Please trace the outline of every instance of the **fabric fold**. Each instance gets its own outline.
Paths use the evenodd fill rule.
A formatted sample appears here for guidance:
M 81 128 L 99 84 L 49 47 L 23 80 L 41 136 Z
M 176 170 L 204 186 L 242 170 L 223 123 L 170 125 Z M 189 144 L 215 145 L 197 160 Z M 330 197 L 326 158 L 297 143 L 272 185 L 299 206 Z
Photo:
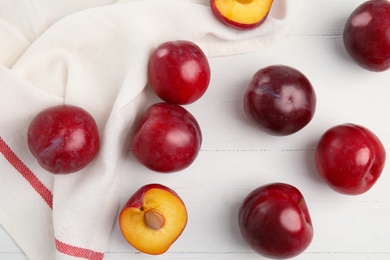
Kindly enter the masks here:
M 251 31 L 237 31 L 222 24 L 213 16 L 206 0 L 157 0 L 112 1 L 108 0 L 70 1 L 34 1 L 34 8 L 27 6 L 18 11 L 6 12 L 13 8 L 14 1 L 1 0 L 0 8 L 0 36 L 5 38 L 0 45 L 0 154 L 0 189 L 2 193 L 0 205 L 3 209 L 0 214 L 0 223 L 11 235 L 30 259 L 103 259 L 117 211 L 119 196 L 118 168 L 125 159 L 127 150 L 129 132 L 136 117 L 147 100 L 147 64 L 150 53 L 160 43 L 172 40 L 188 40 L 197 43 L 205 52 L 208 57 L 230 55 L 255 51 L 269 47 L 286 35 L 294 23 L 302 4 L 302 0 L 279 0 L 263 25 Z M 97 122 L 101 138 L 101 147 L 94 161 L 79 172 L 67 175 L 53 175 L 41 169 L 28 150 L 26 133 L 30 121 L 38 112 L 47 107 L 60 104 L 78 105 L 92 114 Z

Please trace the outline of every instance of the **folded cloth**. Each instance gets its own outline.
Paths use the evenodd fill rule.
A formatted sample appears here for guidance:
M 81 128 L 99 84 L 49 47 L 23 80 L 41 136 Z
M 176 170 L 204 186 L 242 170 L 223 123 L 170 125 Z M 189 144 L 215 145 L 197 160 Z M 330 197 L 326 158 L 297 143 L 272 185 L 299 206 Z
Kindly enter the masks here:
M 129 132 L 136 117 L 146 100 L 147 64 L 150 53 L 160 43 L 171 40 L 190 40 L 199 45 L 208 57 L 244 53 L 266 48 L 285 36 L 298 15 L 303 0 L 276 0 L 266 21 L 258 28 L 248 31 L 239 31 L 228 27 L 217 21 L 212 14 L 207 0 L 140 0 L 136 1 L 92 0 L 34 0 L 0 0 L 0 154 L 0 223 L 14 239 L 29 259 L 103 259 L 118 208 L 119 194 L 118 166 L 126 159 Z M 66 175 L 54 175 L 42 169 L 29 152 L 26 134 L 29 123 L 36 114 L 43 109 L 57 104 L 71 104 L 80 106 L 92 114 L 98 123 L 101 139 L 101 145 L 97 156 L 93 162 L 79 172 Z

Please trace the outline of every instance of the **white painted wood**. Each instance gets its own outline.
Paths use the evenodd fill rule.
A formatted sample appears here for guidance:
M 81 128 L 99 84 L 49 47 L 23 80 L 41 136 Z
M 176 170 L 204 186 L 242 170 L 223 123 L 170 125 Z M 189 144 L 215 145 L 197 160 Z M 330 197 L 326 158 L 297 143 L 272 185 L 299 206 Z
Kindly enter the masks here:
M 157 259 L 263 259 L 251 251 L 241 238 L 237 227 L 237 210 L 245 195 L 258 186 L 277 181 L 293 184 L 301 190 L 307 201 L 314 225 L 315 235 L 311 246 L 296 259 L 354 259 L 390 259 L 390 199 L 388 188 L 390 184 L 389 167 L 385 167 L 383 174 L 372 190 L 360 196 L 346 196 L 333 192 L 321 181 L 316 172 L 313 157 L 315 145 L 321 134 L 330 127 L 339 123 L 350 122 L 365 125 L 377 134 L 388 151 L 390 143 L 389 118 L 390 72 L 376 73 L 366 71 L 354 64 L 346 54 L 342 42 L 342 30 L 347 17 L 356 6 L 364 1 L 358 0 L 306 0 L 300 17 L 290 35 L 272 47 L 262 51 L 241 55 L 210 59 L 212 79 L 209 89 L 202 99 L 186 108 L 194 114 L 202 128 L 204 141 L 199 157 L 191 167 L 181 172 L 165 175 L 148 171 L 136 162 L 130 153 L 122 170 L 121 207 L 129 196 L 142 185 L 153 182 L 165 184 L 178 192 L 188 207 L 189 217 L 188 225 L 180 238 L 175 242 L 167 253 Z M 244 115 L 242 104 L 243 94 L 252 75 L 260 68 L 274 64 L 283 64 L 292 66 L 302 71 L 312 83 L 316 91 L 318 101 L 316 114 L 311 123 L 301 131 L 288 137 L 273 137 L 256 128 Z M 106 256 L 107 260 L 136 259 L 151 259 L 155 257 L 138 253 L 123 239 L 117 223 L 115 223 Z M 20 260 L 25 258 L 19 248 L 0 226 L 0 259 Z

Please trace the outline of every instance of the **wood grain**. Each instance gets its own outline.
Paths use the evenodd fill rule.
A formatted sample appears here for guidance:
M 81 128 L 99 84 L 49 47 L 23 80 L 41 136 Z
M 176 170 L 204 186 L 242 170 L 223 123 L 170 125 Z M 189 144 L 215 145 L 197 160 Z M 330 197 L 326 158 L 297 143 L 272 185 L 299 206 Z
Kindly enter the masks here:
M 204 141 L 198 158 L 191 167 L 181 172 L 167 175 L 150 172 L 137 163 L 130 153 L 120 172 L 122 178 L 121 207 L 131 194 L 143 184 L 157 182 L 173 188 L 182 198 L 188 207 L 189 217 L 187 228 L 167 253 L 157 258 L 162 259 L 260 259 L 241 239 L 237 224 L 237 210 L 245 195 L 258 186 L 272 182 L 286 182 L 297 186 L 306 198 L 313 221 L 315 233 L 312 245 L 296 259 L 390 259 L 390 199 L 388 188 L 390 184 L 389 167 L 385 167 L 383 174 L 372 190 L 360 196 L 345 196 L 331 191 L 318 177 L 314 164 L 314 150 L 317 140 L 325 130 L 336 124 L 350 122 L 365 125 L 378 135 L 388 152 L 390 143 L 389 118 L 390 72 L 376 73 L 365 71 L 353 63 L 344 50 L 342 40 L 342 30 L 348 16 L 363 0 L 326 0 L 310 1 L 306 0 L 301 15 L 290 35 L 270 48 L 249 54 L 210 59 L 212 77 L 209 89 L 202 99 L 186 108 L 197 118 L 202 129 Z M 247 85 L 253 74 L 262 67 L 275 64 L 290 65 L 302 71 L 312 83 L 317 93 L 317 110 L 312 122 L 300 132 L 288 137 L 273 137 L 263 132 L 245 118 L 241 102 Z M 137 253 L 122 237 L 115 222 L 106 258 L 110 260 L 133 259 L 152 259 L 152 256 Z M 20 260 L 25 258 L 22 252 L 4 230 L 0 226 L 0 259 Z

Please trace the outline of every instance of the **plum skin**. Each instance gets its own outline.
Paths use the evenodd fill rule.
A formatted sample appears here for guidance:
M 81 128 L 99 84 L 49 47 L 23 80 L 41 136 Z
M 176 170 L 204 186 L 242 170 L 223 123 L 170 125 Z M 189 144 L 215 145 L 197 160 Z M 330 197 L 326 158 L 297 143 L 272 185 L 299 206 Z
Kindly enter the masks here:
M 179 171 L 184 169 L 191 165 L 198 155 L 202 142 L 202 133 L 199 124 L 193 115 L 184 108 L 179 105 L 164 102 L 160 102 L 154 104 L 146 109 L 137 125 L 130 143 L 130 149 L 136 159 L 150 170 L 162 173 L 169 173 Z
M 257 188 L 248 194 L 240 206 L 238 217 L 240 231 L 243 238 L 251 247 L 254 251 L 261 255 L 271 258 L 278 259 L 284 259 L 296 256 L 303 252 L 311 243 L 313 236 L 313 227 L 309 211 L 303 196 L 297 188 L 291 185 L 283 183 L 272 183 Z
M 347 52 L 358 65 L 370 71 L 379 72 L 387 70 L 390 68 L 390 36 L 389 32 L 390 24 L 390 3 L 386 0 L 371 0 L 363 3 L 353 11 L 347 20 L 343 32 L 343 42 Z
M 170 41 L 160 44 L 152 53 L 149 59 L 148 68 L 148 75 L 151 87 L 157 95 L 164 101 L 176 104 L 183 105 L 191 104 L 201 98 L 208 88 L 210 80 L 210 67 L 206 56 L 199 46 L 192 42 L 183 40 Z
M 362 126 L 349 123 L 334 126 L 328 129 L 321 137 L 315 150 L 315 161 L 318 172 L 325 182 L 334 190 L 340 193 L 350 195 L 357 195 L 367 192 L 376 183 L 382 172 L 385 164 L 386 156 L 386 152 L 383 145 L 377 136 L 370 130 Z
M 77 106 L 69 105 L 60 105 L 47 108 L 43 110 L 34 117 L 29 126 L 27 132 L 28 146 L 32 154 L 44 169 L 54 174 L 64 174 L 76 172 L 87 166 L 95 157 L 99 148 L 99 134 L 97 125 L 93 117 L 85 110 Z
M 285 65 L 273 65 L 258 70 L 254 75 L 245 93 L 244 100 L 244 106 L 245 114 L 262 128 L 269 133 L 275 135 L 283 136 L 292 134 L 300 130 L 308 124 L 312 119 L 314 115 L 316 107 L 316 94 L 310 82 L 305 75 L 296 69 Z

